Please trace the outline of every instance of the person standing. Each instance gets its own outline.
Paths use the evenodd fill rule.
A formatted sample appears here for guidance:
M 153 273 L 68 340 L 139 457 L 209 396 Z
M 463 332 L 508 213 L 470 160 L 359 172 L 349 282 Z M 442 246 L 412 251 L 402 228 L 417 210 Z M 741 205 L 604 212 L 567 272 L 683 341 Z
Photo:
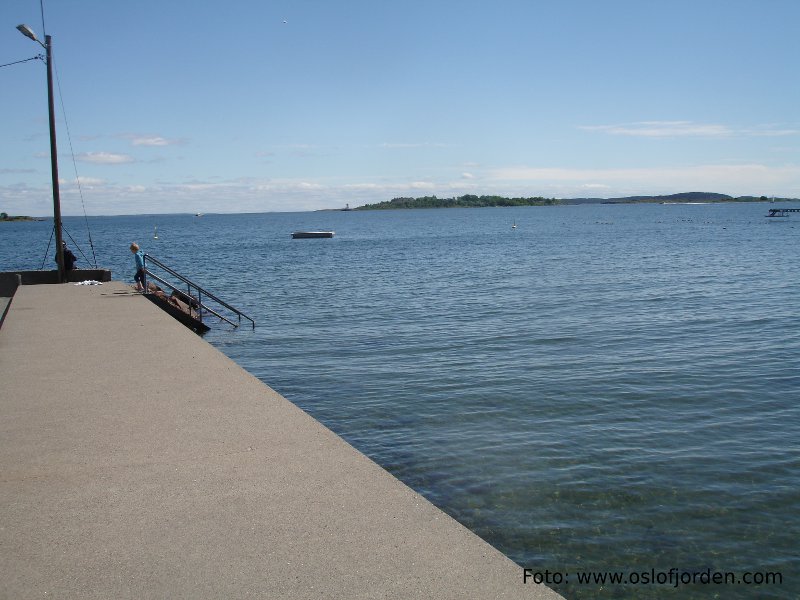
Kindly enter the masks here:
M 140 249 L 137 243 L 133 242 L 130 247 L 131 252 L 134 254 L 136 266 L 136 272 L 134 278 L 136 282 L 137 291 L 142 292 L 146 291 L 145 284 L 145 272 L 144 253 Z
M 63 256 L 65 273 L 71 272 L 74 268 L 75 263 L 77 259 L 74 254 L 67 246 L 66 242 L 62 241 Z M 56 254 L 56 263 L 59 257 Z

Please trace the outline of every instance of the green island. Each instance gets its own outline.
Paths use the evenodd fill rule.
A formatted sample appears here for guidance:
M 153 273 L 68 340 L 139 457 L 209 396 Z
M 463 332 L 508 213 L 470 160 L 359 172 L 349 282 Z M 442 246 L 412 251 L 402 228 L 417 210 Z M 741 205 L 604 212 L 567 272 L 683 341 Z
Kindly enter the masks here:
M 518 197 L 510 198 L 493 195 L 466 195 L 449 198 L 439 198 L 435 196 L 426 196 L 418 198 L 400 197 L 374 204 L 370 204 L 346 210 L 375 210 L 441 208 L 540 206 L 590 204 L 683 203 L 714 203 L 739 202 L 798 201 L 792 198 L 770 198 L 766 196 L 742 196 L 736 197 L 724 194 L 701 192 L 689 192 L 668 195 L 634 196 L 615 198 L 577 198 L 563 199 L 536 197 Z
M 27 216 L 15 216 L 9 215 L 4 212 L 0 212 L 0 222 L 11 221 L 37 221 L 42 220 L 33 217 Z
M 446 198 L 439 198 L 435 196 L 428 196 L 417 198 L 401 197 L 375 204 L 368 204 L 352 210 L 376 210 L 418 208 L 447 208 L 513 206 L 543 206 L 560 204 L 559 200 L 540 197 L 516 198 L 509 198 L 498 196 L 487 196 L 465 195 L 460 197 Z

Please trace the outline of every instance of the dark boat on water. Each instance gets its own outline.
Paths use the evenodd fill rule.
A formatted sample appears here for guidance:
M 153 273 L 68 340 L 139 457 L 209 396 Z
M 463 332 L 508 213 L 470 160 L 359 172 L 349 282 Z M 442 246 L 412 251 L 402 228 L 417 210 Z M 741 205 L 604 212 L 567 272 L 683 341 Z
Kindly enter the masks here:
M 321 238 L 333 238 L 335 231 L 296 231 L 291 234 L 293 239 Z

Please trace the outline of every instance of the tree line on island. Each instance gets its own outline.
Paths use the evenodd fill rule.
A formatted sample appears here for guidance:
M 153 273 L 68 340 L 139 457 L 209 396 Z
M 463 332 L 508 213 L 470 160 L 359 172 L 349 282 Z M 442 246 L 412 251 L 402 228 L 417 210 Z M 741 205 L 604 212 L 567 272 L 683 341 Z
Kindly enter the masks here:
M 42 219 L 38 219 L 28 216 L 16 216 L 10 215 L 5 212 L 0 212 L 0 222 L 9 221 L 37 221 Z
M 559 200 L 553 198 L 549 199 L 541 197 L 513 198 L 508 198 L 494 195 L 488 196 L 466 195 L 458 197 L 446 198 L 439 198 L 435 195 L 417 198 L 401 197 L 375 204 L 369 204 L 353 209 L 357 210 L 375 210 L 415 208 L 492 207 L 533 206 L 545 206 L 559 204 Z
M 741 202 L 798 201 L 793 198 L 771 198 L 764 196 L 743 196 L 735 197 L 724 194 L 701 192 L 690 192 L 667 195 L 641 196 L 633 196 L 617 198 L 582 198 L 562 199 L 538 197 L 515 197 L 511 198 L 494 195 L 466 195 L 449 198 L 439 198 L 435 195 L 416 198 L 408 197 L 400 197 L 374 204 L 368 204 L 349 210 L 380 210 L 403 209 L 503 207 L 593 204 L 675 203 L 706 203 Z

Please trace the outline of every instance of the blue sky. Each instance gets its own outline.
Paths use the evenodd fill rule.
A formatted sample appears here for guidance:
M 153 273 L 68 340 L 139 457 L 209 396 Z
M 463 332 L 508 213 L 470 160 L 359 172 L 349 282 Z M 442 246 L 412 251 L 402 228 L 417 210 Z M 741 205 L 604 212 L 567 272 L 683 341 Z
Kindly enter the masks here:
M 171 1 L 44 0 L 45 31 L 52 36 L 61 100 L 57 98 L 59 165 L 64 214 L 102 214 L 297 211 L 360 205 L 400 196 L 492 194 L 570 198 L 708 191 L 737 195 L 800 196 L 800 84 L 798 78 L 800 3 L 796 0 L 500 0 L 477 2 L 469 0 L 291 0 Z M 13 214 L 48 215 L 51 209 L 45 66 L 40 60 L 0 68 L 0 210 Z M 4 0 L 0 13 L 0 65 L 35 56 L 42 49 L 15 29 L 24 22 L 44 38 L 39 0 Z

